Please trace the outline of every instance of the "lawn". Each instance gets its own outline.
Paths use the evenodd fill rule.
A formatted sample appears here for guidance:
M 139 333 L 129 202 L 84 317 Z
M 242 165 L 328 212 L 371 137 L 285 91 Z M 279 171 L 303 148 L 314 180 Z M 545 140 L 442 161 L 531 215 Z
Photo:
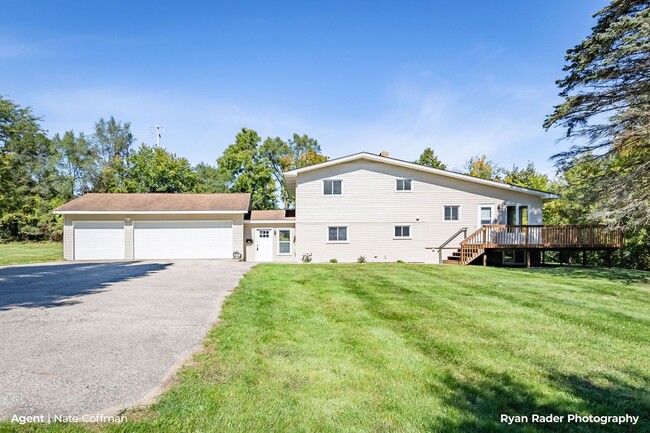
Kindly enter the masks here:
M 0 243 L 0 265 L 21 264 L 36 263 L 63 260 L 62 253 L 63 247 L 60 242 L 40 242 L 38 243 Z
M 650 286 L 648 273 L 621 270 L 573 268 L 517 269 L 396 264 L 328 265 L 268 265 L 255 266 L 225 303 L 220 324 L 211 331 L 205 341 L 206 348 L 179 374 L 178 383 L 150 408 L 126 413 L 133 420 L 118 426 L 93 427 L 93 431 L 176 432 L 340 432 L 500 431 L 517 432 L 558 431 L 650 431 Z M 500 424 L 500 415 L 563 414 L 603 415 L 640 415 L 638 425 L 558 424 Z M 75 431 L 82 427 L 50 426 L 51 431 Z

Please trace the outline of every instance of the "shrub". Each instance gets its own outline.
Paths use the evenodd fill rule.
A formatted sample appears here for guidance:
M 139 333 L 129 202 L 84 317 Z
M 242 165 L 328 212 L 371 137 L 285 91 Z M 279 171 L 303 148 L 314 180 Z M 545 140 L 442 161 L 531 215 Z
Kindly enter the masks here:
M 366 258 L 364 256 L 360 256 L 357 260 L 358 263 L 364 263 L 366 262 Z
M 395 262 L 400 263 L 405 263 L 403 260 L 399 259 Z
M 335 258 L 333 258 L 328 262 L 333 263 L 338 263 L 337 259 Z

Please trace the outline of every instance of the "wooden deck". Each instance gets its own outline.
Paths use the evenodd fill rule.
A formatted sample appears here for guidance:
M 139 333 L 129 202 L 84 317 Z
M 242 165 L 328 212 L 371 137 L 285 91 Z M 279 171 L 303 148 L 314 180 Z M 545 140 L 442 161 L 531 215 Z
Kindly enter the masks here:
M 461 242 L 459 264 L 468 264 L 490 249 L 495 250 L 523 249 L 560 250 L 564 249 L 585 250 L 609 250 L 618 249 L 623 246 L 623 230 L 597 225 L 487 225 L 482 227 Z

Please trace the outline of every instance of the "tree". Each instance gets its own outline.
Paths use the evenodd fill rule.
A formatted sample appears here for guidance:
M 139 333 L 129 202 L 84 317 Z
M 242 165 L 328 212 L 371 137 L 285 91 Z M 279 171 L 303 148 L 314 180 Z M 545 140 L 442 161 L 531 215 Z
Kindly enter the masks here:
M 426 147 L 418 159 L 414 163 L 438 169 L 446 170 L 447 166 L 441 162 L 431 147 Z
M 503 170 L 492 161 L 487 159 L 486 155 L 479 156 L 477 155 L 470 158 L 471 159 L 465 163 L 465 171 L 467 175 L 490 180 L 500 181 Z
M 196 173 L 197 183 L 196 192 L 203 193 L 224 193 L 228 191 L 226 184 L 226 178 L 225 180 L 217 167 L 201 162 L 194 167 L 194 172 Z
M 97 150 L 86 138 L 82 132 L 76 137 L 73 131 L 66 131 L 62 137 L 57 133 L 52 140 L 55 148 L 58 153 L 59 159 L 57 166 L 60 180 L 59 196 L 63 201 L 67 201 L 91 190 L 93 180 L 96 178 L 99 167 L 99 156 Z
M 127 163 L 132 145 L 135 141 L 130 129 L 131 125 L 129 122 L 121 122 L 116 120 L 112 115 L 107 122 L 102 117 L 95 125 L 95 129 L 92 139 L 93 144 L 97 147 L 102 162 L 99 174 L 95 181 L 94 190 L 97 192 L 106 192 L 120 188 L 123 176 L 127 167 Z
M 128 157 L 125 171 L 124 182 L 112 192 L 145 193 L 176 193 L 191 192 L 195 190 L 198 184 L 195 172 L 187 159 L 175 155 L 158 146 L 149 146 L 142 144 L 137 151 Z
M 0 97 L 0 238 L 10 240 L 22 240 L 41 239 L 51 236 L 51 232 L 43 232 L 42 227 L 55 230 L 56 218 L 52 216 L 50 202 L 56 197 L 56 153 L 52 144 L 40 126 L 39 118 L 34 115 L 30 108 L 24 108 L 10 100 Z
M 235 142 L 227 147 L 217 161 L 217 165 L 220 176 L 227 180 L 226 185 L 229 192 L 251 193 L 252 209 L 275 209 L 277 205 L 276 187 L 271 167 L 266 162 L 259 150 L 261 138 L 254 130 L 243 128 L 236 136 Z
M 563 169 L 571 168 L 583 155 L 604 160 L 607 169 L 589 180 L 595 193 L 592 219 L 636 229 L 650 227 L 650 24 L 650 4 L 645 0 L 616 0 L 593 16 L 598 20 L 590 35 L 566 54 L 566 77 L 557 81 L 563 101 L 546 119 L 544 125 L 546 129 L 557 126 L 566 128 L 566 138 L 576 142 L 570 149 L 555 156 L 559 166 Z
M 260 147 L 259 151 L 265 162 L 270 167 L 271 172 L 280 191 L 282 201 L 285 209 L 289 209 L 295 207 L 295 202 L 293 198 L 289 196 L 284 179 L 284 172 L 293 169 L 305 167 L 327 161 L 328 158 L 321 153 L 321 149 L 316 139 L 311 138 L 305 134 L 301 135 L 294 133 L 292 138 L 285 142 L 280 137 L 272 138 L 268 137 Z
M 551 187 L 551 181 L 547 175 L 537 171 L 532 161 L 528 161 L 526 168 L 521 169 L 515 164 L 511 170 L 504 170 L 504 176 L 503 181 L 509 184 L 542 191 L 550 191 Z

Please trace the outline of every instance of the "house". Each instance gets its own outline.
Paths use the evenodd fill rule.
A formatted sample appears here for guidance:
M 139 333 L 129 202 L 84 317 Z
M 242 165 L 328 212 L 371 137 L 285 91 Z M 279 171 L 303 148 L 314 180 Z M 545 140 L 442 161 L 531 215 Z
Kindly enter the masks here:
M 469 263 L 482 257 L 491 263 L 520 264 L 540 257 L 534 253 L 554 246 L 547 242 L 565 234 L 543 227 L 542 205 L 544 200 L 558 198 L 554 194 L 428 167 L 388 157 L 384 151 L 379 155 L 363 152 L 287 172 L 285 178 L 289 193 L 296 198 L 296 210 L 251 211 L 249 194 L 87 194 L 56 209 L 55 213 L 64 214 L 64 259 L 71 260 L 235 258 L 259 262 L 296 262 L 309 259 L 314 262 L 356 262 L 361 255 L 368 261 L 398 261 L 428 263 Z M 616 247 L 617 239 L 593 241 L 601 233 L 592 229 L 589 244 L 570 242 L 563 246 L 582 247 Z

